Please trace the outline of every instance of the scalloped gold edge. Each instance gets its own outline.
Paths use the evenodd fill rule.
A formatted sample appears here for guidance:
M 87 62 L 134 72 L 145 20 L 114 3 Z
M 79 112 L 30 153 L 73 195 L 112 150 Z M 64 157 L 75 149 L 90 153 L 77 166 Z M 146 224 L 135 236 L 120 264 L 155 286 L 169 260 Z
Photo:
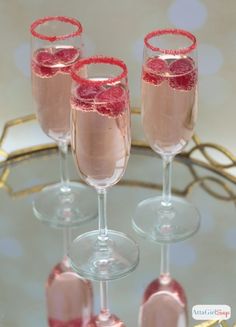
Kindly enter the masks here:
M 197 160 L 192 158 L 192 154 L 197 151 L 199 151 L 208 163 L 208 167 L 216 169 L 222 173 L 224 172 L 234 182 L 236 182 L 236 177 L 229 173 L 224 171 L 229 168 L 236 167 L 236 157 L 228 150 L 224 147 L 220 145 L 212 143 L 202 143 L 199 137 L 195 134 L 192 139 L 195 144 L 190 150 L 182 153 L 178 156 L 181 157 L 187 158 L 194 162 Z M 52 144 L 40 145 L 26 148 L 15 151 L 8 153 L 2 149 L 3 144 L 6 139 L 10 129 L 15 126 L 36 120 L 35 114 L 31 114 L 26 116 L 10 120 L 4 125 L 2 134 L 0 138 L 0 155 L 6 160 L 23 155 L 23 156 L 27 153 L 36 151 L 41 151 L 43 147 L 47 148 L 47 147 L 51 148 L 55 146 Z M 214 159 L 207 151 L 207 148 L 212 148 L 218 151 L 232 162 L 229 164 L 223 164 Z M 137 146 L 146 147 L 150 147 L 145 141 L 137 140 L 132 140 L 132 145 Z M 132 107 L 132 115 L 140 115 L 140 109 L 136 107 Z
M 19 197 L 27 195 L 36 192 L 40 191 L 45 185 L 38 185 L 28 188 L 16 191 L 7 183 L 7 181 L 10 169 L 10 165 L 26 160 L 35 156 L 38 157 L 39 154 L 46 155 L 46 156 L 57 150 L 56 144 L 47 144 L 47 146 L 44 145 L 31 148 L 28 148 L 28 151 L 25 150 L 23 154 L 17 151 L 6 161 L 0 164 L 0 168 L 3 168 L 2 172 L 0 176 L 0 188 L 4 187 L 7 191 L 12 197 Z M 216 198 L 220 200 L 227 201 L 232 201 L 236 203 L 236 195 L 232 189 L 225 183 L 220 179 L 210 176 L 204 176 L 199 177 L 195 169 L 193 164 L 188 165 L 185 160 L 180 160 L 181 163 L 186 165 L 193 177 L 193 180 L 182 190 L 173 188 L 173 193 L 182 196 L 187 196 L 192 190 L 195 185 L 200 185 L 207 193 Z M 143 181 L 131 180 L 121 180 L 119 184 L 126 186 L 141 187 L 161 190 L 162 186 L 161 184 L 152 183 Z M 155 153 L 146 145 L 144 146 L 135 144 L 137 145 L 133 145 L 132 152 L 136 153 L 137 152 L 144 151 L 144 154 L 148 153 L 152 153 L 155 158 Z M 214 187 L 210 187 L 207 183 L 209 181 L 216 183 L 223 188 L 227 195 L 223 195 L 215 191 L 214 192 Z M 202 163 L 198 165 L 206 168 L 210 168 L 205 164 Z M 219 175 L 223 175 L 219 173 Z M 226 176 L 223 177 L 227 178 Z
M 199 137 L 195 134 L 194 134 L 192 138 L 192 139 L 195 144 L 193 148 L 186 152 L 183 153 L 187 154 L 189 158 L 194 152 L 199 151 L 202 155 L 213 167 L 222 169 L 226 169 L 231 168 L 236 166 L 236 156 L 231 152 L 223 146 L 213 143 L 207 142 L 209 143 L 202 143 Z M 218 151 L 226 156 L 231 162 L 230 164 L 223 164 L 217 161 L 209 155 L 207 151 L 205 150 L 208 148 L 212 148 Z M 139 108 L 135 107 L 133 108 L 132 109 L 132 114 L 139 115 L 140 115 L 141 112 Z
M 228 324 L 224 321 L 216 320 L 218 321 L 207 321 L 197 325 L 194 325 L 194 327 L 215 327 L 220 325 L 220 326 L 224 327 L 228 327 Z

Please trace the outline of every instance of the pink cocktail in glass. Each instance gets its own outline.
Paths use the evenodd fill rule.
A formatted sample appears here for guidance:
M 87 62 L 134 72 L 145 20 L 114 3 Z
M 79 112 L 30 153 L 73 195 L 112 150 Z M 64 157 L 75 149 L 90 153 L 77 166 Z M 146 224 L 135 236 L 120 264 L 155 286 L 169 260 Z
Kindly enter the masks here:
M 106 216 L 106 197 L 107 189 L 118 182 L 124 174 L 129 158 L 131 141 L 130 130 L 130 112 L 126 65 L 122 61 L 115 58 L 98 56 L 80 60 L 72 69 L 72 76 L 73 82 L 71 94 L 71 142 L 74 159 L 81 176 L 87 183 L 96 189 L 98 196 L 99 218 L 99 230 L 90 232 L 79 237 L 73 242 L 70 253 L 73 267 L 83 276 L 99 280 L 107 280 L 117 278 L 125 275 L 136 267 L 138 260 L 138 250 L 136 244 L 124 234 L 107 229 Z
M 108 326 L 123 327 L 124 323 L 109 311 L 108 304 L 108 290 L 107 281 L 124 276 L 136 268 L 139 258 L 139 251 L 135 242 L 124 234 L 107 228 L 106 196 L 108 188 L 116 184 L 123 176 L 129 159 L 131 142 L 129 94 L 127 76 L 127 67 L 121 60 L 111 57 L 98 56 L 80 60 L 72 69 L 72 76 L 73 82 L 71 94 L 71 142 L 74 159 L 81 176 L 85 182 L 95 188 L 98 195 L 99 229 L 81 235 L 73 241 L 69 254 L 72 266 L 79 274 L 87 278 L 100 281 L 100 295 L 101 309 L 100 314 L 93 318 L 87 326 L 91 327 Z
M 195 36 L 186 31 L 177 29 L 169 29 L 165 30 L 157 30 L 147 34 L 144 40 L 144 56 L 142 70 L 142 123 L 144 132 L 147 140 L 152 149 L 162 157 L 163 161 L 163 193 L 161 197 L 157 197 L 145 200 L 139 203 L 133 218 L 133 227 L 142 236 L 153 241 L 170 243 L 188 238 L 198 230 L 200 223 L 200 217 L 196 208 L 189 202 L 181 198 L 171 196 L 171 164 L 175 155 L 181 152 L 190 140 L 192 138 L 197 117 L 198 100 L 198 80 L 197 57 L 196 53 L 197 45 Z
M 39 19 L 32 23 L 31 28 L 31 65 L 32 91 L 35 104 L 37 117 L 41 127 L 45 134 L 55 141 L 59 148 L 61 167 L 61 183 L 55 184 L 45 188 L 36 196 L 33 202 L 33 207 L 35 215 L 41 220 L 52 226 L 59 227 L 76 225 L 83 221 L 95 217 L 97 213 L 97 209 L 93 198 L 94 194 L 91 190 L 81 184 L 68 181 L 67 160 L 68 145 L 70 141 L 70 92 L 72 80 L 70 74 L 72 65 L 76 63 L 82 56 L 82 27 L 79 21 L 72 18 L 61 16 L 53 16 Z

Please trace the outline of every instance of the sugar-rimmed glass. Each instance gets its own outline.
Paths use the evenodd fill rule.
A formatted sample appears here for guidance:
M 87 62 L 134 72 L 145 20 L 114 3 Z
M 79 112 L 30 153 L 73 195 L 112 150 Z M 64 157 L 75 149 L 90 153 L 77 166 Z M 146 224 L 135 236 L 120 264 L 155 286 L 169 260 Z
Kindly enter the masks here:
M 99 230 L 91 231 L 80 236 L 73 242 L 69 254 L 73 268 L 81 275 L 87 278 L 98 280 L 109 280 L 118 278 L 126 275 L 136 267 L 139 257 L 139 251 L 135 242 L 124 234 L 120 232 L 107 229 L 106 201 L 107 189 L 115 184 L 120 180 L 124 173 L 129 159 L 131 142 L 130 127 L 130 118 L 129 95 L 127 76 L 127 67 L 121 60 L 111 57 L 96 56 L 80 60 L 72 69 L 72 76 L 73 82 L 71 99 L 72 115 L 71 122 L 72 150 L 76 165 L 84 181 L 96 189 L 98 196 Z
M 147 34 L 144 40 L 144 54 L 142 72 L 142 123 L 145 135 L 149 144 L 155 152 L 159 154 L 163 160 L 163 193 L 161 197 L 156 197 L 145 200 L 138 204 L 133 219 L 133 227 L 139 234 L 148 239 L 157 242 L 165 242 L 169 243 L 185 239 L 192 235 L 198 230 L 200 223 L 200 217 L 197 209 L 190 203 L 183 198 L 171 196 L 171 166 L 174 156 L 182 151 L 192 137 L 197 117 L 197 100 L 198 96 L 197 85 L 198 80 L 197 57 L 197 44 L 195 36 L 187 31 L 176 29 L 166 29 L 164 30 L 157 30 Z
M 90 188 L 79 183 L 70 182 L 68 176 L 67 159 L 68 145 L 70 141 L 70 98 L 71 78 L 70 74 L 71 66 L 81 58 L 82 54 L 82 27 L 79 21 L 73 18 L 61 16 L 53 16 L 39 19 L 32 23 L 30 30 L 31 32 L 31 58 L 32 88 L 33 96 L 36 107 L 37 117 L 41 127 L 45 133 L 57 143 L 59 149 L 61 168 L 61 183 L 54 184 L 45 188 L 35 196 L 33 203 L 33 209 L 36 216 L 41 220 L 55 227 L 73 226 L 97 216 L 97 208 L 95 198 L 95 192 Z

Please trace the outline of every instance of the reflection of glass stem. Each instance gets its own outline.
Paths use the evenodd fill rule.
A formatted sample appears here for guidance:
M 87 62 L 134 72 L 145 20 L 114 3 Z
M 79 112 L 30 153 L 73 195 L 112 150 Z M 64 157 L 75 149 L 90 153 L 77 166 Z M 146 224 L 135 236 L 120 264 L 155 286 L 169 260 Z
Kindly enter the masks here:
M 160 280 L 161 284 L 165 285 L 169 283 L 171 279 L 169 269 L 169 244 L 163 244 L 165 243 L 161 244 L 161 261 L 160 276 Z
M 63 242 L 64 252 L 63 250 L 64 254 L 64 258 L 67 258 L 68 257 L 69 249 L 71 242 L 71 227 L 65 226 L 63 229 Z
M 162 206 L 165 208 L 171 207 L 171 180 L 172 164 L 173 156 L 169 155 L 164 155 L 162 159 L 163 161 L 163 183 L 162 202 Z
M 65 141 L 60 141 L 58 144 L 59 149 L 60 165 L 60 169 L 61 185 L 60 189 L 62 193 L 65 193 L 70 192 L 69 182 L 68 173 L 68 165 L 67 161 L 68 147 L 68 143 Z
M 101 308 L 100 313 L 98 317 L 100 322 L 107 322 L 110 318 L 111 315 L 110 314 L 108 306 L 108 282 L 106 281 L 100 281 L 100 306 Z

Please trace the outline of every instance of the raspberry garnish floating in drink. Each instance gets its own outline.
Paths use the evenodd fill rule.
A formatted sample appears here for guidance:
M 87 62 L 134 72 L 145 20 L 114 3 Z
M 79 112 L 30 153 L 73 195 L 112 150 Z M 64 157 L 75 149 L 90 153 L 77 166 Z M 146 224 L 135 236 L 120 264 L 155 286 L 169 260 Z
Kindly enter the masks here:
M 47 49 L 41 49 L 37 51 L 33 57 L 32 64 L 32 68 L 35 73 L 40 76 L 45 77 L 50 77 L 56 74 L 58 68 L 54 67 L 56 64 L 56 60 L 53 53 L 51 53 L 50 49 L 46 50 Z
M 79 50 L 74 47 L 69 47 L 67 48 L 62 48 L 56 49 L 58 48 L 39 49 L 33 57 L 32 67 L 35 73 L 42 77 L 51 77 L 55 75 L 59 71 L 66 73 L 70 73 L 71 64 L 76 61 L 79 57 Z
M 55 58 L 56 58 L 58 62 L 63 62 L 61 63 L 67 64 L 75 61 L 78 56 L 78 50 L 75 48 L 73 47 L 69 47 L 71 48 L 66 48 L 60 49 L 55 52 Z
M 77 62 L 73 67 L 71 74 L 72 78 L 77 84 L 77 91 L 74 90 L 72 96 L 71 103 L 76 109 L 90 111 L 95 111 L 100 114 L 110 117 L 119 117 L 128 107 L 128 99 L 129 97 L 128 92 L 125 87 L 127 76 L 127 68 L 124 62 L 112 57 L 107 57 L 97 56 L 95 57 L 85 58 Z M 108 67 L 106 69 L 110 68 L 114 66 L 120 70 L 117 76 L 105 77 L 97 77 L 97 73 L 88 78 L 89 72 L 87 69 L 88 66 L 93 68 L 101 64 Z M 87 72 L 86 76 L 83 75 L 86 70 Z
M 120 115 L 127 107 L 128 97 L 127 93 L 124 88 L 120 85 L 116 85 L 107 87 L 100 85 L 94 85 L 88 84 L 90 85 L 80 85 L 76 90 L 71 100 L 72 104 L 77 107 L 81 110 L 90 111 L 97 111 L 98 113 L 112 117 L 116 117 Z
M 182 58 L 172 62 L 169 67 L 170 73 L 176 76 L 170 77 L 169 81 L 169 85 L 173 88 L 179 90 L 190 90 L 196 85 L 197 81 L 197 74 L 194 62 L 191 58 Z
M 75 89 L 75 94 L 73 95 L 71 100 L 72 104 L 73 105 L 80 107 L 80 109 L 88 111 L 91 111 L 95 109 L 94 106 L 94 102 L 96 95 L 100 92 L 104 90 L 105 89 L 101 86 L 97 85 L 85 85 L 81 84 L 83 85 L 78 86 L 76 90 Z
M 79 57 L 79 53 L 78 49 L 74 48 L 75 47 L 72 47 L 68 48 L 60 49 L 55 52 L 55 56 L 57 60 L 58 64 L 66 65 L 60 69 L 64 72 L 66 73 L 70 73 L 71 69 L 71 64 L 73 64 Z
M 36 55 L 36 60 L 37 62 L 43 64 L 41 65 L 49 66 L 54 65 L 56 61 L 54 56 L 53 53 L 50 52 L 46 50 L 39 50 Z
M 152 58 L 149 58 L 146 63 L 143 69 L 143 80 L 144 80 L 153 84 L 157 85 L 161 83 L 164 79 L 165 78 L 164 75 L 169 69 L 168 70 L 168 65 L 166 61 L 160 58 L 156 57 Z
M 95 101 L 97 102 L 96 110 L 100 113 L 115 117 L 121 114 L 126 109 L 127 99 L 127 94 L 124 88 L 120 85 L 114 85 L 116 86 L 112 86 L 105 90 L 97 94 Z
M 169 63 L 165 59 L 154 57 L 156 58 L 149 58 L 144 66 L 143 71 L 143 80 L 144 80 L 155 85 L 161 84 L 165 79 L 169 79 L 169 85 L 173 88 L 179 90 L 190 90 L 196 85 L 197 79 L 197 75 L 194 61 L 190 58 L 181 58 L 176 60 Z

